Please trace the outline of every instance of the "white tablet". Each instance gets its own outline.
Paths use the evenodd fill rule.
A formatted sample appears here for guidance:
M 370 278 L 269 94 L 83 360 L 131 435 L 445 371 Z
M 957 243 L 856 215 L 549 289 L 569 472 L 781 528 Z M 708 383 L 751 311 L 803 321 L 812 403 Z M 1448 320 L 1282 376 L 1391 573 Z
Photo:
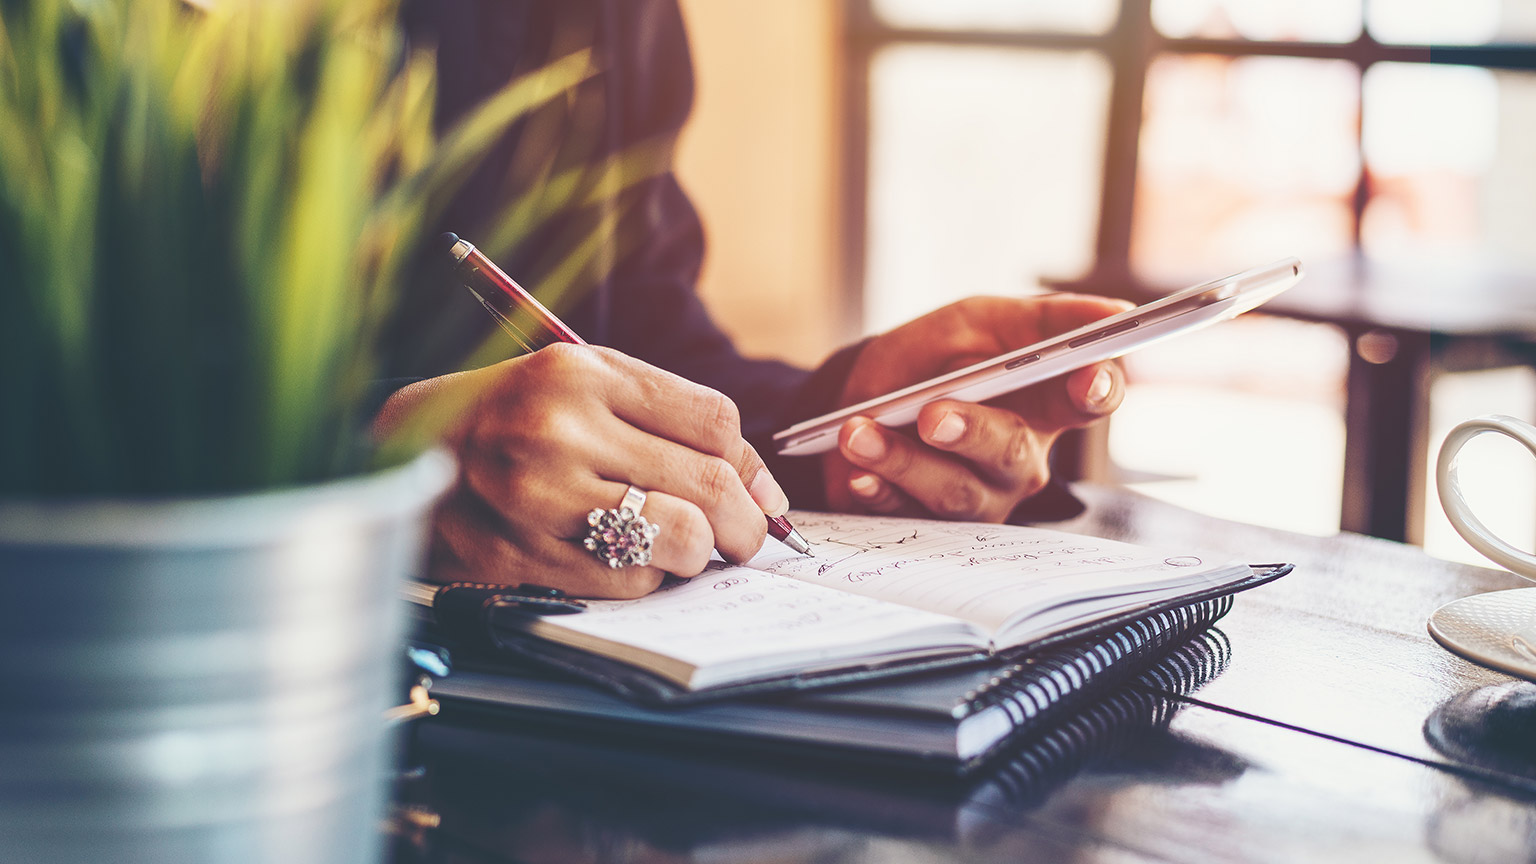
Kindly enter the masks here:
M 1117 358 L 1145 345 L 1243 314 L 1299 282 L 1303 272 L 1299 259 L 1287 259 L 1184 289 L 1133 309 L 1100 320 L 1083 327 L 867 401 L 799 423 L 773 436 L 780 455 L 807 455 L 834 449 L 842 423 L 855 416 L 866 416 L 892 428 L 914 423 L 923 404 L 940 399 L 981 402 L 1097 362 Z

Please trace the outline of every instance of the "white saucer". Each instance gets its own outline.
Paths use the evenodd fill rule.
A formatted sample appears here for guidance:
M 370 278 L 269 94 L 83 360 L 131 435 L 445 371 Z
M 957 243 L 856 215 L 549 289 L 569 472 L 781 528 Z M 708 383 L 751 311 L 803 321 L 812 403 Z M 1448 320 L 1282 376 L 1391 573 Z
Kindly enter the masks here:
M 1428 620 L 1428 632 L 1445 648 L 1469 660 L 1525 679 L 1536 680 L 1536 588 L 1521 588 L 1482 593 L 1449 602 L 1435 611 Z

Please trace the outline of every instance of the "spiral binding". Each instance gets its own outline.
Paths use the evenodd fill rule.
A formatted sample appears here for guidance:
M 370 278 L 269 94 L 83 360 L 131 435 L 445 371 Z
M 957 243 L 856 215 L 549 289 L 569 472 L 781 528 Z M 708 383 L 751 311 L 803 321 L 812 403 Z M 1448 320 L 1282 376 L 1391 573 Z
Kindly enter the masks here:
M 1159 612 L 1133 622 L 1101 639 L 1027 658 L 1001 670 L 984 684 L 966 695 L 966 701 L 977 707 L 1000 705 L 1008 709 L 1016 722 L 1023 722 L 1037 715 L 1066 696 L 1081 691 L 1087 684 L 1112 671 L 1128 669 L 1137 657 L 1147 657 L 1185 638 L 1189 634 L 1208 627 L 1231 609 L 1233 597 L 1225 596 L 1188 606 Z
M 1211 628 L 1202 633 L 1195 639 L 1175 649 L 1136 680 L 1137 684 L 1162 694 L 1173 696 L 1186 696 L 1224 671 L 1231 658 L 1232 648 L 1229 638 L 1222 630 Z
M 1225 670 L 1232 651 L 1228 637 L 1218 629 L 1207 628 L 1191 637 L 1189 629 L 1181 631 L 1175 638 L 1187 639 L 1135 679 L 1136 687 L 1124 687 L 1063 716 L 1060 722 L 1014 740 L 1006 755 L 998 753 L 996 766 L 986 774 L 987 795 L 981 797 L 1016 807 L 1036 804 L 1091 763 L 1114 756 L 1136 739 L 1166 726 L 1181 703 L 1176 697 L 1189 694 Z M 1196 627 L 1210 610 L 1191 609 L 1188 619 Z
M 1191 682 L 1204 682 L 1222 669 L 1231 650 L 1228 643 L 1220 650 L 1192 649 L 1193 641 L 1163 659 L 1167 649 L 1206 629 L 1230 610 L 1234 599 L 1229 595 L 1182 607 L 1158 612 L 1132 622 L 1105 637 L 1032 656 L 1002 670 L 966 696 L 974 711 L 998 705 L 1006 710 L 1017 732 L 1024 732 L 1049 711 L 1060 716 L 1063 703 L 1084 701 L 1119 683 L 1131 681 L 1138 675 L 1155 676 L 1148 685 L 1161 691 L 1186 692 Z M 1112 701 L 1078 715 L 1077 722 L 1092 723 L 1104 710 L 1116 710 Z M 1072 721 L 1063 726 L 1064 734 L 1075 735 Z M 1156 667 L 1146 669 L 1154 659 L 1160 661 Z

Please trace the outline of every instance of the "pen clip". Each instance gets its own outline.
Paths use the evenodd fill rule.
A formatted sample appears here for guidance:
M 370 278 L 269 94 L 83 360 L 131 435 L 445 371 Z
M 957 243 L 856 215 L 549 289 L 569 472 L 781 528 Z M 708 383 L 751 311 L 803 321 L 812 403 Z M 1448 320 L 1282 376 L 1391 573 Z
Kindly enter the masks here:
M 549 592 L 553 592 L 554 596 L 535 593 L 524 593 L 519 590 L 511 592 L 499 592 L 491 599 L 489 608 L 513 610 L 522 613 L 542 616 L 571 614 L 585 611 L 586 605 L 583 601 L 565 597 L 563 593 L 555 589 L 541 589 Z M 526 586 L 533 588 L 540 588 L 540 586 Z

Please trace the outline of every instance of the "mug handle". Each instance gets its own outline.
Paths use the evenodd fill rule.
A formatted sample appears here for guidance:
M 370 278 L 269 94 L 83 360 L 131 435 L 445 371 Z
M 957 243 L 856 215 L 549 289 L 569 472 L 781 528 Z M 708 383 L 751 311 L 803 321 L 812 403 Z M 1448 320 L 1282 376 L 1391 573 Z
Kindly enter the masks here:
M 1446 515 L 1458 533 L 1477 551 L 1496 563 L 1525 578 L 1536 580 L 1536 555 L 1519 550 L 1490 531 L 1473 513 L 1459 486 L 1457 463 L 1458 453 L 1467 442 L 1478 435 L 1489 432 L 1503 434 L 1521 443 L 1536 457 L 1536 428 L 1515 418 L 1504 415 L 1487 415 L 1462 422 L 1451 431 L 1440 448 L 1437 464 L 1438 494 Z

